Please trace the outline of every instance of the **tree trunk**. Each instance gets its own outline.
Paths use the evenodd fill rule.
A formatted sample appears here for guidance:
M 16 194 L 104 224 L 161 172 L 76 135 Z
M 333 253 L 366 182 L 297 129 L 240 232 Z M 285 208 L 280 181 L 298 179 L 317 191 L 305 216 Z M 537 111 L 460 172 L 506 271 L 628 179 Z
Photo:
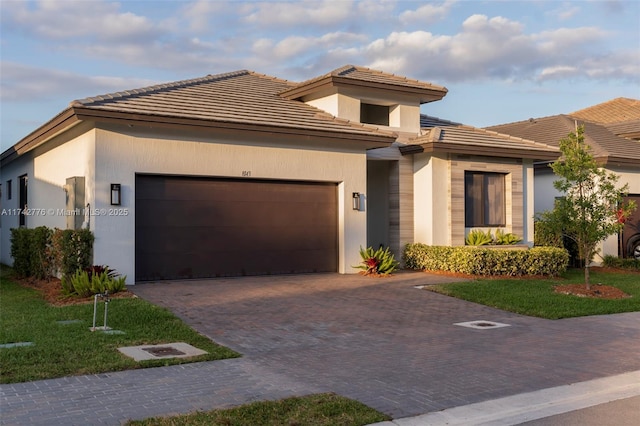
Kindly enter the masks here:
M 584 273 L 586 288 L 588 290 L 590 290 L 590 283 L 589 270 L 589 266 L 587 261 L 585 261 L 585 268 Z

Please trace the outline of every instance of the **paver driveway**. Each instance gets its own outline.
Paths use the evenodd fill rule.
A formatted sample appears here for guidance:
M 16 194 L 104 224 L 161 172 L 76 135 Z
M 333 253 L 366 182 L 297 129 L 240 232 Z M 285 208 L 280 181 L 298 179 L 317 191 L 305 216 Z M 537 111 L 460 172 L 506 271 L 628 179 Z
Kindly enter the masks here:
M 243 354 L 242 358 L 3 385 L 0 385 L 0 425 L 118 425 L 124 420 L 240 405 L 247 402 L 330 391 L 355 399 L 397 418 L 633 371 L 640 369 L 640 312 L 552 321 L 516 315 L 413 288 L 438 281 L 451 281 L 448 277 L 418 273 L 402 273 L 389 279 L 331 274 L 225 279 L 136 285 L 133 291 L 142 297 L 172 310 L 197 330 Z M 510 324 L 509 327 L 479 330 L 460 327 L 452 324 L 475 320 L 487 320 Z
M 553 321 L 521 316 L 414 288 L 418 285 L 453 280 L 449 277 L 419 273 L 402 273 L 390 278 L 372 278 L 331 274 L 246 278 L 176 282 L 138 285 L 133 289 L 139 296 L 170 309 L 203 334 L 239 352 L 262 369 L 301 384 L 300 388 L 333 391 L 360 401 L 397 418 L 539 389 L 582 381 L 640 369 L 640 313 L 580 318 Z M 453 324 L 473 320 L 488 320 L 506 323 L 511 327 L 478 330 L 460 327 Z

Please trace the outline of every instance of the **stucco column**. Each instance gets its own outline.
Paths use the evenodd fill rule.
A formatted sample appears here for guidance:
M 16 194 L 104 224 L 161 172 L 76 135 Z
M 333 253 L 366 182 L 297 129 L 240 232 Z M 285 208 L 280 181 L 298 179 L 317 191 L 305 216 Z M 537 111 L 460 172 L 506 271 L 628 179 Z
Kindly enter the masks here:
M 395 161 L 390 162 L 389 169 L 389 234 L 390 248 L 398 260 L 401 259 L 404 246 L 409 243 L 413 243 L 414 231 L 413 217 L 414 213 L 413 188 L 413 159 L 410 155 Z

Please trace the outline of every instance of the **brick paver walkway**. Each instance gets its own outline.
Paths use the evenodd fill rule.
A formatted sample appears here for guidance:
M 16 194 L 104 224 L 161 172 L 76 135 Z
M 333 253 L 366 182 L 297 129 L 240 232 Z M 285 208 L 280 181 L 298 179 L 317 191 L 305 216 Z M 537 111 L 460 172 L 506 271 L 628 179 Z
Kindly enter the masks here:
M 133 290 L 142 297 L 170 309 L 203 334 L 243 354 L 244 358 L 0 386 L 1 425 L 26 424 L 118 424 L 124 420 L 236 405 L 252 401 L 329 391 L 353 398 L 397 418 L 640 369 L 640 312 L 552 321 L 516 315 L 417 289 L 413 286 L 451 279 L 440 276 L 404 273 L 386 280 L 333 274 L 226 279 L 138 285 Z M 486 320 L 508 323 L 510 327 L 480 330 L 458 327 L 454 323 L 475 320 Z

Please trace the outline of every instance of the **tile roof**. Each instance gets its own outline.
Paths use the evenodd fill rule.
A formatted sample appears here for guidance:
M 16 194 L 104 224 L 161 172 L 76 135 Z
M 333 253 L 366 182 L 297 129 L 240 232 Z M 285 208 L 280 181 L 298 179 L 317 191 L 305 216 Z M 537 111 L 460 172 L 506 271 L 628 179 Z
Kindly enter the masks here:
M 569 115 L 558 115 L 487 127 L 488 129 L 558 147 L 560 140 L 567 137 L 569 133 L 575 132 L 576 123 L 585 125 L 585 143 L 591 147 L 593 155 L 598 159 L 633 165 L 640 165 L 640 142 L 618 136 L 611 132 L 606 126 L 587 121 L 580 121 Z
M 426 115 L 421 115 L 422 136 L 411 140 L 411 145 L 400 149 L 406 153 L 419 152 L 415 146 L 420 146 L 423 150 L 456 152 L 493 157 L 508 157 L 542 159 L 554 159 L 558 157 L 559 151 L 557 147 L 534 141 L 462 124 Z
M 162 117 L 167 117 L 202 120 L 210 122 L 259 125 L 282 128 L 311 130 L 365 136 L 379 136 L 393 138 L 393 133 L 337 118 L 316 108 L 301 102 L 289 100 L 278 95 L 283 90 L 292 87 L 293 83 L 287 81 L 245 70 L 213 75 L 127 91 L 86 98 L 72 102 L 71 107 L 110 112 Z
M 443 86 L 436 85 L 431 83 L 408 78 L 390 73 L 374 70 L 369 68 L 351 65 L 347 65 L 336 69 L 328 73 L 297 84 L 283 91 L 281 95 L 291 99 L 295 99 L 311 92 L 319 87 L 337 85 L 337 84 L 364 87 L 371 89 L 379 88 L 389 90 L 412 93 L 417 96 L 421 96 L 421 102 L 424 103 L 440 99 L 446 95 L 447 89 Z
M 617 123 L 632 120 L 640 120 L 640 100 L 620 97 L 570 113 L 571 116 L 587 121 L 603 124 Z
M 431 83 L 408 78 L 390 73 L 374 70 L 369 68 L 351 65 L 347 65 L 330 72 L 328 75 L 335 76 L 361 81 L 381 83 L 389 85 L 401 86 L 422 89 L 431 89 L 446 91 L 447 89 L 443 86 L 436 85 Z M 305 84 L 304 82 L 299 84 L 301 85 Z

